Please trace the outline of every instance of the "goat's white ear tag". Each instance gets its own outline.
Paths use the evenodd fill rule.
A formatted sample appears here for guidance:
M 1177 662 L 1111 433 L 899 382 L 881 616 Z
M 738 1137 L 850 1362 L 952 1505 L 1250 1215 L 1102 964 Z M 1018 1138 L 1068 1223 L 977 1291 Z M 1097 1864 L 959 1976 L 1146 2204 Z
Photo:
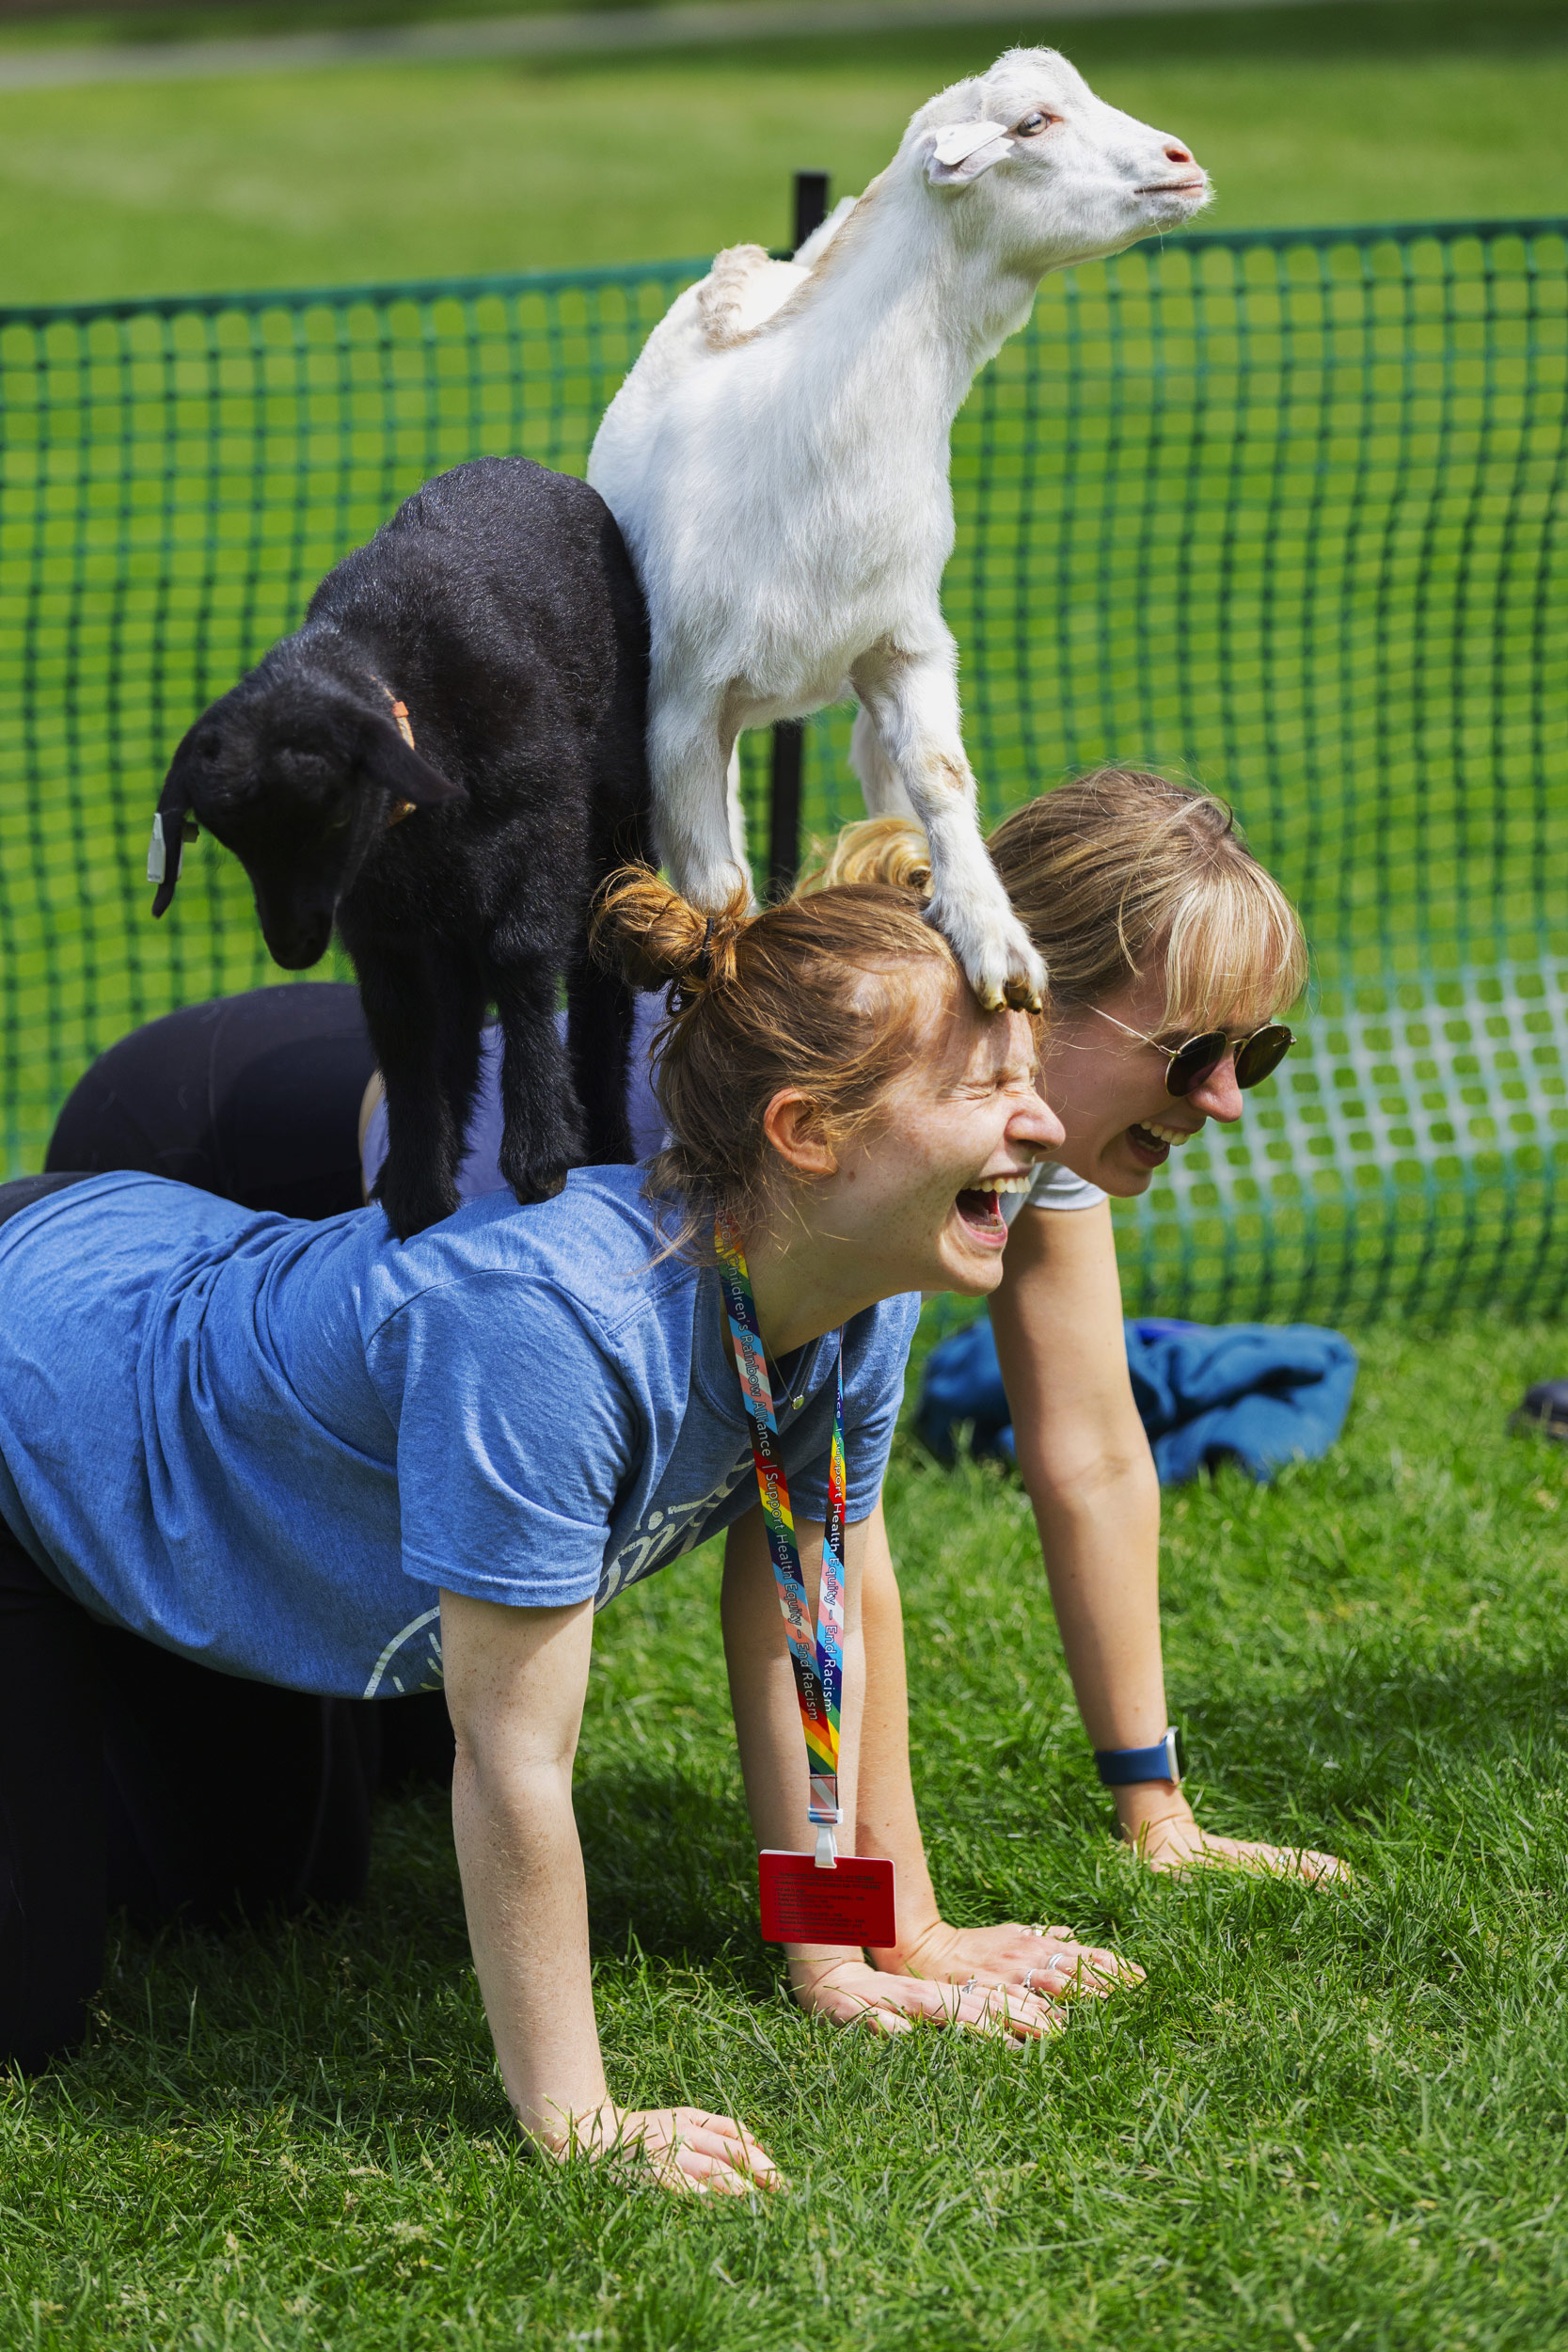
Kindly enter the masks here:
M 147 862 L 146 878 L 149 883 L 161 885 L 166 877 L 166 862 L 165 840 L 159 813 L 154 813 Z M 182 872 L 184 843 L 197 837 L 197 828 L 187 815 L 182 823 L 181 836 L 177 844 L 175 878 L 177 882 Z
M 1010 135 L 1006 126 L 983 120 L 948 127 L 937 135 L 927 166 L 927 176 L 937 184 L 974 178 L 1008 153 Z
M 999 138 L 1006 138 L 1008 135 L 1005 126 L 983 120 L 951 127 L 939 134 L 932 151 L 937 162 L 951 167 L 960 164 L 978 149 Z

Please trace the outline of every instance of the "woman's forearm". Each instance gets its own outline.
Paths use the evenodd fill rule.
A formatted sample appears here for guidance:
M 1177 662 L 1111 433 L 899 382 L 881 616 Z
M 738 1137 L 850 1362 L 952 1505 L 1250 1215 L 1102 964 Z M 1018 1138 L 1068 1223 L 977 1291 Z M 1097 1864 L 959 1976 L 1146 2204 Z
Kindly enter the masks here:
M 1161 1645 L 1158 1571 L 1160 1512 L 1159 1482 L 1132 1394 L 1126 1357 L 1118 1278 L 1108 1207 L 1073 1213 L 1022 1212 L 1008 1242 L 1005 1281 L 991 1302 L 991 1320 L 1013 1422 L 1018 1463 L 1033 1503 L 1065 1658 L 1090 1745 L 1098 1750 L 1152 1747 L 1163 1738 L 1168 1720 Z M 1122 1828 L 1131 1836 L 1182 1804 L 1174 1784 L 1162 1780 L 1117 1790 L 1116 1803 Z
M 895 1950 L 874 1954 L 879 1967 L 918 1972 L 922 1947 L 943 1927 L 930 1877 L 913 1792 L 910 1756 L 907 1671 L 902 1603 L 887 1539 L 881 1502 L 867 1524 L 862 1582 L 862 1617 L 865 1648 L 865 1694 L 858 1784 L 857 1852 L 888 1857 L 895 1863 L 899 1943 Z
M 1069 1485 L 1036 1457 L 1026 1440 L 1019 1444 L 1020 1467 L 1033 1504 L 1052 1600 L 1069 1676 L 1090 1743 L 1099 1750 L 1152 1746 L 1164 1736 L 1167 1721 L 1159 1617 L 1158 1551 L 1159 1499 L 1151 1464 L 1115 1465 L 1104 1477 Z
M 570 2137 L 569 2118 L 582 2122 L 605 2106 L 607 2094 L 594 2013 L 583 1867 L 572 1806 L 570 1767 L 512 1769 L 460 1743 L 453 1778 L 453 1829 L 473 1959 L 507 2094 L 525 2130 L 557 2149 Z
M 454 1835 L 474 1963 L 507 2093 L 525 2129 L 557 2150 L 607 2103 L 593 2005 L 584 1873 L 572 1804 L 572 1772 L 593 1641 L 592 1603 L 547 1611 L 509 1608 L 444 1591 L 440 1598 L 446 1690 L 456 1738 L 453 1798 Z
M 1148 1480 L 1108 1480 L 1099 1493 L 1065 1493 L 1038 1474 L 1031 1491 L 1053 1604 L 1074 1693 L 1089 1741 L 1096 1750 L 1156 1746 L 1169 1723 L 1160 1638 L 1158 1585 L 1158 1490 L 1151 1505 L 1139 1486 L 1153 1483 L 1151 1468 Z M 1134 1843 L 1148 1826 L 1189 1811 L 1176 1782 L 1162 1779 L 1123 1785 L 1112 1792 L 1120 1829 Z
M 1010 1984 L 1050 1998 L 1068 1989 L 1103 1989 L 1124 1973 L 1111 1952 L 1079 1945 L 1064 1931 L 1007 1925 L 958 1931 L 942 1918 L 929 1873 L 912 1788 L 902 1605 L 879 1504 L 865 1527 L 861 1614 L 865 1652 L 865 1692 L 858 1779 L 857 1853 L 890 1857 L 895 1867 L 897 1945 L 872 1952 L 876 1967 L 893 1978 Z

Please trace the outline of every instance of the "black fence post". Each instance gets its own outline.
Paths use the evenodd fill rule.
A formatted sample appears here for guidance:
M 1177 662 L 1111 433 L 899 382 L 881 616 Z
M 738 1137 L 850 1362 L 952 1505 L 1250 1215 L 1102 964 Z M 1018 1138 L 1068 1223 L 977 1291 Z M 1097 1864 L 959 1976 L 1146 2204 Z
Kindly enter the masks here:
M 770 898 L 784 898 L 793 888 L 800 860 L 800 830 L 804 730 L 802 722 L 788 721 L 776 723 L 772 731 L 770 777 L 768 877 Z M 798 171 L 794 176 L 794 250 L 798 250 L 828 215 L 829 174 L 819 171 Z

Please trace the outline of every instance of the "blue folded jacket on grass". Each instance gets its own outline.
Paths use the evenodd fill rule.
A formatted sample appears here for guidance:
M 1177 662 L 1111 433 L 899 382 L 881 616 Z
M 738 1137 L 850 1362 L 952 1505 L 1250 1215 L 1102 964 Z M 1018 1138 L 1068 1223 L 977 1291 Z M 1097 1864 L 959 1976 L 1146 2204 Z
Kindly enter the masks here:
M 1178 1321 L 1143 1319 L 1124 1324 L 1132 1391 L 1163 1484 L 1180 1484 L 1228 1459 L 1263 1483 L 1288 1461 L 1316 1459 L 1329 1450 L 1343 1427 L 1355 1380 L 1358 1360 L 1352 1345 L 1338 1332 L 1309 1325 L 1241 1324 L 1211 1327 Z M 951 1462 L 959 1426 L 971 1424 L 974 1454 L 1016 1459 L 1011 1422 L 989 1317 L 984 1316 L 940 1343 L 927 1360 L 915 1421 L 920 1436 L 939 1459 Z

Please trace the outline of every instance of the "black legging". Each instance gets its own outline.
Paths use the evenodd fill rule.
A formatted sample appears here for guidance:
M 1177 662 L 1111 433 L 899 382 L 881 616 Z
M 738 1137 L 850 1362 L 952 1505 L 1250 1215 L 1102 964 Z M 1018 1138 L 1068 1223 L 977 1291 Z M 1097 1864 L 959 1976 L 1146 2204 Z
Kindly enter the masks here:
M 101 1984 L 108 1912 L 122 1904 L 148 1930 L 182 1913 L 199 1922 L 355 1900 L 365 1883 L 374 1769 L 374 1724 L 369 1710 L 218 1675 L 94 1620 L 44 1576 L 7 1529 L 0 1528 L 0 1635 L 7 1662 L 7 1690 L 0 1707 L 0 2060 L 34 2072 L 81 2038 L 87 2005 Z
M 360 1207 L 362 1200 L 356 1129 L 360 1102 L 375 1064 L 356 991 L 351 985 L 309 982 L 280 985 L 182 1009 L 131 1033 L 98 1058 L 74 1089 L 59 1115 L 45 1161 L 46 1170 L 93 1172 L 131 1169 L 169 1177 L 249 1207 L 316 1220 Z
M 368 1869 L 371 1799 L 377 1785 L 451 1775 L 451 1736 L 441 1694 L 371 1704 L 318 1698 L 218 1674 L 96 1621 L 50 1581 L 0 1522 L 0 1612 L 8 1689 L 0 1708 L 0 2059 L 32 2072 L 77 2041 L 101 1978 L 108 1912 L 122 1903 L 148 1928 L 181 1913 L 198 1920 L 356 1899 Z M 373 1061 L 353 988 L 306 982 L 183 1009 L 132 1034 L 95 1062 L 61 1111 L 43 1175 L 0 1185 L 0 1222 L 85 1173 L 131 1168 L 174 1177 L 252 1207 L 319 1218 L 360 1205 L 356 1113 Z

